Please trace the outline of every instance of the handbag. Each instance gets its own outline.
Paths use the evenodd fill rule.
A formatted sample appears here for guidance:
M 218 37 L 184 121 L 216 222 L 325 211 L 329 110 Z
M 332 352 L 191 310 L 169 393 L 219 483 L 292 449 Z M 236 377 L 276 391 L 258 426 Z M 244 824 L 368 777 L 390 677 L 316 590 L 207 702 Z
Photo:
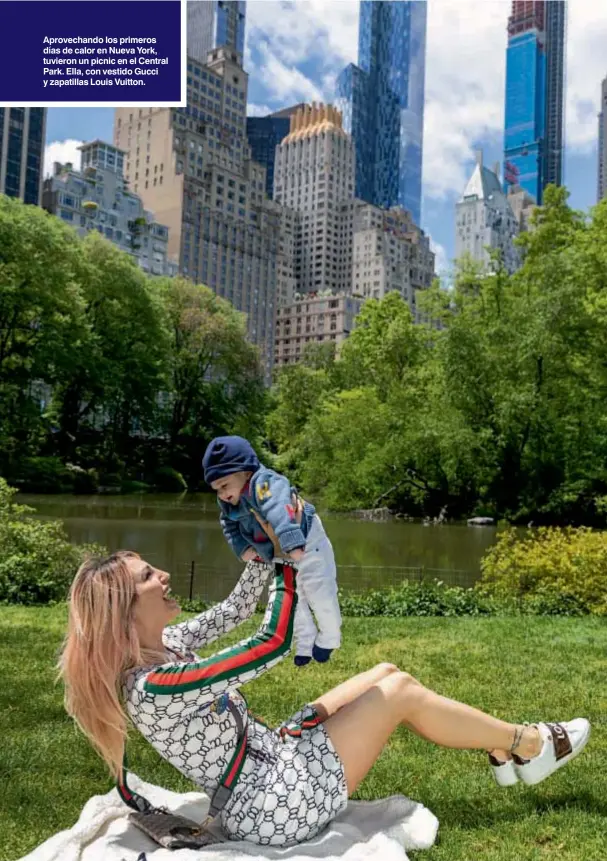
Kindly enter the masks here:
M 165 808 L 153 806 L 144 796 L 130 789 L 127 783 L 127 765 L 125 752 L 120 779 L 116 785 L 121 798 L 133 810 L 129 815 L 129 821 L 159 845 L 168 849 L 179 849 L 184 848 L 197 849 L 207 845 L 224 842 L 224 838 L 210 829 L 229 800 L 243 765 L 246 754 L 247 735 L 246 730 L 246 722 L 227 692 L 212 703 L 211 710 L 220 714 L 228 710 L 234 715 L 238 730 L 238 736 L 235 750 L 213 795 L 209 808 L 209 813 L 202 823 L 197 823 L 181 815 L 172 813 Z

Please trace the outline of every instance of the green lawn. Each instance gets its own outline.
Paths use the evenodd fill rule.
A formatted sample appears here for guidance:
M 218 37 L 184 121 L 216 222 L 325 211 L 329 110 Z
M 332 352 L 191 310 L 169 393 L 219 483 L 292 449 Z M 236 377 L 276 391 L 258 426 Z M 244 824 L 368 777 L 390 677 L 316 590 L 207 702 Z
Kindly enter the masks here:
M 381 619 L 346 619 L 345 644 L 328 665 L 296 671 L 289 659 L 246 690 L 252 710 L 276 724 L 299 706 L 350 675 L 382 660 L 393 661 L 445 695 L 464 700 L 504 718 L 517 720 L 562 719 L 583 714 L 592 720 L 594 733 L 583 757 L 537 788 L 501 790 L 495 786 L 482 754 L 440 750 L 401 730 L 393 738 L 359 792 L 359 798 L 374 798 L 401 792 L 428 805 L 440 819 L 439 843 L 418 858 L 433 861 L 471 861 L 478 858 L 510 861 L 604 861 L 607 856 L 607 711 L 606 682 L 607 626 L 597 619 Z M 103 766 L 63 713 L 61 688 L 54 685 L 54 662 L 62 637 L 66 611 L 61 607 L 37 609 L 0 608 L 0 658 L 4 669 L 0 695 L 0 861 L 16 860 L 54 833 L 73 824 L 87 798 L 111 788 Z M 141 776 L 174 789 L 192 788 L 178 773 L 160 761 L 151 748 L 134 736 L 129 748 L 132 767 Z

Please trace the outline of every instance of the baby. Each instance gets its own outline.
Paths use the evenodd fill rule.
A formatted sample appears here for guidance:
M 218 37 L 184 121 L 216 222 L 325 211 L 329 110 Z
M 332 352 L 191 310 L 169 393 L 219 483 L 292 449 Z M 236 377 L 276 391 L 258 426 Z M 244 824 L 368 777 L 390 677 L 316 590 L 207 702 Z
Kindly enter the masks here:
M 225 436 L 213 439 L 203 457 L 204 479 L 217 494 L 221 511 L 220 520 L 225 537 L 237 556 L 245 562 L 258 557 L 270 562 L 275 554 L 274 543 L 265 528 L 270 528 L 275 535 L 282 553 L 297 563 L 298 573 L 297 580 L 298 602 L 294 624 L 296 648 L 295 664 L 302 667 L 313 659 L 321 663 L 328 661 L 333 650 L 340 647 L 341 617 L 337 593 L 336 568 L 333 548 L 313 505 L 301 499 L 286 477 L 262 465 L 249 442 L 240 436 Z

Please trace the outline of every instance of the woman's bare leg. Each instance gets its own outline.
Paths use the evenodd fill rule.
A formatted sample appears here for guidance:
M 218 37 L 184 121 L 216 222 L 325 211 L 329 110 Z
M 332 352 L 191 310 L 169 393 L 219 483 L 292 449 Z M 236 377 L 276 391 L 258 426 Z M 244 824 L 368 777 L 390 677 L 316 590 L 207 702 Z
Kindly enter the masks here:
M 326 719 L 324 724 L 343 764 L 349 793 L 353 793 L 376 760 L 392 732 L 404 722 L 425 738 L 442 746 L 461 749 L 510 750 L 515 738 L 517 726 L 494 718 L 476 709 L 441 696 L 423 687 L 417 680 L 405 673 L 391 671 L 355 699 L 344 705 Z M 536 727 L 525 727 L 516 751 L 522 758 L 530 758 L 538 754 L 542 743 Z M 322 697 L 318 702 L 322 708 Z
M 314 706 L 323 721 L 360 696 L 390 674 L 399 672 L 395 664 L 381 663 L 371 669 L 360 673 L 347 680 L 320 697 L 314 702 Z

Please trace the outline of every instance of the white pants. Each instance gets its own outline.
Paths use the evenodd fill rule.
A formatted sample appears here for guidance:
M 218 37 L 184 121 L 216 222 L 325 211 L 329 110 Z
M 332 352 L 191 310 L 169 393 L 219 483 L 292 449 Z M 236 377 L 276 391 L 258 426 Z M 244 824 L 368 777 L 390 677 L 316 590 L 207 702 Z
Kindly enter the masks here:
M 297 586 L 298 602 L 294 622 L 294 633 L 296 645 L 296 654 L 302 656 L 311 656 L 314 644 L 323 649 L 337 649 L 341 644 L 341 616 L 337 594 L 336 565 L 332 546 L 319 517 L 314 515 L 303 558 L 298 564 Z

